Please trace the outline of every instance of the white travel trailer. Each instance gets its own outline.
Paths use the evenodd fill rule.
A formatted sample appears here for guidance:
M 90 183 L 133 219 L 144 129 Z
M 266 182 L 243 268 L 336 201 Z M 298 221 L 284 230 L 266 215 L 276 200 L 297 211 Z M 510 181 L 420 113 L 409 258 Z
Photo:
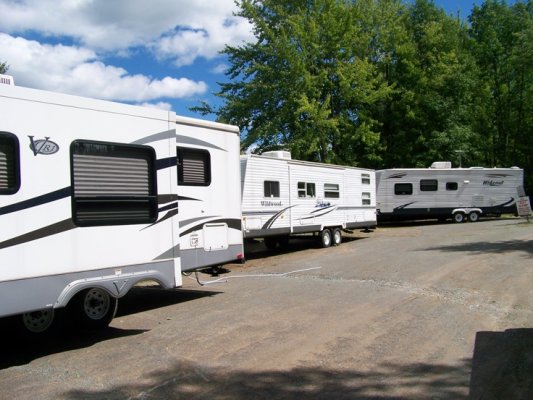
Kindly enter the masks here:
M 340 244 L 342 237 L 342 230 L 360 228 L 372 228 L 376 227 L 375 188 L 375 171 L 367 169 L 304 161 L 292 160 L 289 151 L 275 151 L 256 155 L 241 155 L 241 175 L 243 234 L 245 238 L 264 238 L 267 247 L 272 248 L 285 243 L 291 234 L 319 233 L 320 242 L 323 247 Z
M 377 208 L 379 221 L 394 220 L 436 219 L 443 221 L 451 217 L 457 223 L 467 220 L 475 222 L 483 215 L 497 215 L 516 212 L 516 201 L 518 197 L 518 188 L 523 185 L 523 170 L 516 167 L 508 168 L 483 168 L 479 167 L 465 168 L 452 168 L 450 162 L 436 162 L 429 168 L 384 169 L 376 171 L 377 187 Z
M 88 327 L 106 326 L 114 316 L 117 300 L 139 281 L 154 280 L 167 289 L 182 285 L 182 272 L 220 265 L 243 257 L 239 184 L 239 133 L 237 127 L 177 116 L 171 112 L 66 95 L 8 85 L 0 85 L 0 248 L 0 317 L 22 314 L 23 323 L 29 331 L 38 332 L 47 330 L 59 309 Z

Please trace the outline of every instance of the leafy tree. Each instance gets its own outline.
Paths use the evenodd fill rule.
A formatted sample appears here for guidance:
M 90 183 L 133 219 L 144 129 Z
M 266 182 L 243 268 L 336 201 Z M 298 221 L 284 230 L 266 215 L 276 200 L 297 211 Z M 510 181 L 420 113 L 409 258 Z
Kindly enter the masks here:
M 374 33 L 369 27 L 375 5 L 375 1 L 299 0 L 242 0 L 240 14 L 253 24 L 257 41 L 237 47 L 228 46 L 224 51 L 232 65 L 228 73 L 231 82 L 221 84 L 220 95 L 226 102 L 217 112 L 219 119 L 239 125 L 244 130 L 243 145 L 261 151 L 278 148 L 288 148 L 296 158 L 319 161 L 354 164 L 374 162 L 379 158 L 379 124 L 367 108 L 388 96 L 391 90 L 373 60 L 371 51 Z M 399 1 L 387 1 L 397 5 Z
M 386 102 L 383 115 L 379 119 L 383 124 L 382 139 L 387 150 L 383 160 L 386 166 L 407 167 L 413 166 L 426 167 L 434 160 L 454 160 L 457 156 L 454 150 L 462 150 L 469 154 L 473 153 L 471 147 L 477 140 L 470 128 L 470 107 L 472 100 L 471 91 L 475 83 L 475 76 L 471 74 L 471 68 L 475 65 L 467 50 L 468 40 L 466 28 L 462 22 L 447 15 L 429 0 L 417 0 L 408 9 L 402 19 L 403 33 L 394 40 L 395 59 L 388 67 L 388 79 L 395 88 L 394 94 Z
M 533 0 L 518 0 L 509 7 L 504 0 L 487 0 L 474 8 L 468 22 L 447 14 L 430 0 L 403 1 L 399 0 L 239 0 L 239 15 L 250 20 L 257 40 L 238 46 L 229 46 L 223 51 L 231 65 L 227 73 L 228 82 L 220 84 L 219 95 L 224 103 L 215 110 L 206 103 L 194 109 L 204 113 L 215 113 L 220 121 L 232 123 L 241 127 L 243 148 L 258 152 L 282 148 L 290 150 L 295 158 L 377 168 L 428 166 L 432 161 L 451 160 L 458 164 L 460 150 L 464 165 L 497 166 L 519 165 L 525 168 L 527 185 L 532 188 L 533 152 Z
M 480 6 L 474 8 L 470 18 L 471 26 L 470 35 L 474 39 L 473 50 L 479 70 L 480 89 L 477 97 L 476 117 L 474 127 L 485 139 L 481 147 L 486 164 L 497 166 L 519 165 L 526 168 L 526 180 L 530 188 L 533 184 L 532 172 L 533 168 L 532 150 L 533 118 L 533 2 L 519 1 L 509 7 L 505 1 L 487 0 Z
M 0 62 L 0 74 L 4 74 L 8 71 L 9 67 L 6 63 L 7 62 Z

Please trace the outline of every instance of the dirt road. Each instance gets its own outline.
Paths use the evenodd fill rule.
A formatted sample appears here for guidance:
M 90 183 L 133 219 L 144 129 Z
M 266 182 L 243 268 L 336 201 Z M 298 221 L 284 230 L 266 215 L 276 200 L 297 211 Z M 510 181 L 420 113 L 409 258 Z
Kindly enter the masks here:
M 182 291 L 163 291 L 153 287 L 137 287 L 119 303 L 119 313 L 109 329 L 98 333 L 68 333 L 45 342 L 21 343 L 13 335 L 4 338 L 0 352 L 0 399 L 404 399 L 533 399 L 533 224 L 520 219 L 501 219 L 461 224 L 416 224 L 382 227 L 370 234 L 357 233 L 335 248 L 318 249 L 310 239 L 297 240 L 284 253 L 268 253 L 255 244 L 247 247 L 248 263 L 228 266 L 231 272 L 222 276 L 226 282 L 201 286 L 187 277 Z M 217 279 L 202 274 L 203 281 Z

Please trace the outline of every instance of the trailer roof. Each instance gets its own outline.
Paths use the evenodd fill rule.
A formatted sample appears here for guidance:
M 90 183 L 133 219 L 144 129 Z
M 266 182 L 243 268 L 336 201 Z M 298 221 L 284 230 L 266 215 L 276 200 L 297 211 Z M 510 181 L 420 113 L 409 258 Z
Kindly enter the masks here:
M 245 155 L 241 155 L 241 158 L 256 158 L 288 163 L 288 164 L 321 167 L 333 168 L 338 169 L 351 169 L 367 171 L 374 172 L 375 170 L 367 168 L 348 166 L 333 164 L 317 162 L 292 159 L 278 158 L 272 157 L 256 154 L 247 154 Z

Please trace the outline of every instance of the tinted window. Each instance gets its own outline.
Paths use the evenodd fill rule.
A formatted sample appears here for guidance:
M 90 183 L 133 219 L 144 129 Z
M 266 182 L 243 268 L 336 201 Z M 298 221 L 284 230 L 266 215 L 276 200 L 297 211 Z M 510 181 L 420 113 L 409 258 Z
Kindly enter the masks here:
M 324 184 L 324 197 L 327 198 L 338 198 L 340 197 L 340 193 L 339 186 L 338 184 L 326 184 L 328 183 Z
M 136 224 L 153 222 L 157 217 L 157 194 L 155 162 L 155 151 L 150 146 L 144 146 L 99 142 L 83 141 L 74 141 L 71 146 L 72 204 L 73 219 L 77 225 L 82 226 Z
M 19 190 L 20 186 L 19 146 L 18 139 L 13 134 L 5 132 L 0 132 L 0 194 L 14 194 Z
M 395 195 L 411 195 L 413 192 L 413 187 L 411 183 L 396 183 L 394 187 L 395 193 Z
M 370 182 L 370 174 L 362 174 L 362 184 L 370 184 L 371 180 Z
M 210 155 L 207 150 L 187 148 L 183 148 L 177 147 L 178 177 L 178 184 L 186 186 L 206 186 L 210 185 L 211 178 L 210 163 Z
M 298 197 L 302 198 L 309 197 L 316 197 L 316 192 L 315 185 L 314 183 L 302 182 L 298 182 Z
M 458 183 L 456 182 L 447 182 L 446 185 L 446 190 L 449 191 L 454 191 L 458 190 Z
M 273 198 L 279 198 L 280 196 L 280 183 L 277 181 L 264 181 L 264 197 Z
M 421 180 L 420 183 L 420 190 L 423 191 L 437 191 L 438 189 L 438 181 L 436 180 Z

